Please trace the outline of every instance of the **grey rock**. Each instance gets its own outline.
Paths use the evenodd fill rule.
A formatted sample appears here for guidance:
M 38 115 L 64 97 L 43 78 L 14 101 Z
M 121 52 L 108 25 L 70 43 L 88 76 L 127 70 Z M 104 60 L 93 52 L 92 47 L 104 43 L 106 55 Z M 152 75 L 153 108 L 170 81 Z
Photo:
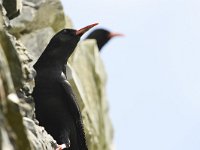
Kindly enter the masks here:
M 2 141 L 0 142 L 2 142 L 1 149 L 4 150 L 14 150 L 14 148 L 9 138 L 8 132 L 4 129 L 1 127 L 0 130 L 1 137 Z
M 18 37 L 24 34 L 29 33 L 34 30 L 38 30 L 39 29 L 49 27 L 47 26 L 52 27 L 53 30 L 57 32 L 59 30 L 65 27 L 66 23 L 65 17 L 61 3 L 59 0 L 47 0 L 43 1 L 35 0 L 34 1 L 30 0 L 26 0 L 23 4 L 24 5 L 22 11 L 22 13 L 16 18 L 12 20 L 11 21 L 11 25 L 13 27 L 9 31 Z M 33 7 L 36 5 L 38 5 L 37 9 Z
M 51 27 L 48 27 L 44 28 L 36 30 L 33 32 L 29 34 L 26 34 L 20 37 L 22 38 L 18 39 L 25 45 L 27 49 L 29 54 L 30 54 L 33 59 L 33 61 L 31 62 L 32 66 L 37 60 L 45 48 L 46 46 L 49 42 L 52 37 L 55 33 Z
M 24 117 L 23 119 L 24 123 L 24 124 L 26 127 L 28 131 L 28 136 L 30 140 L 31 138 L 31 142 L 35 150 L 45 150 L 43 149 L 50 150 L 55 150 L 55 149 L 57 146 L 57 144 L 55 140 L 47 133 L 43 127 L 36 125 L 34 121 L 29 118 Z
M 111 146 L 113 138 L 113 131 L 111 122 L 109 117 L 108 110 L 108 103 L 107 103 L 105 86 L 106 86 L 107 77 L 102 60 L 101 59 L 95 40 L 86 40 L 81 42 L 80 42 L 78 46 L 72 56 L 70 57 L 69 62 L 71 71 L 68 71 L 67 74 L 71 74 L 73 76 L 69 80 L 78 99 L 78 103 L 82 111 L 82 115 L 83 115 L 86 133 L 89 149 L 94 150 L 112 150 Z
M 23 3 L 23 5 L 28 6 L 35 7 L 36 8 L 42 4 L 43 2 L 44 4 L 46 0 L 24 0 Z
M 30 104 L 23 100 L 18 98 L 14 90 L 18 90 L 23 84 L 27 89 L 26 85 L 32 86 L 30 82 L 31 77 L 28 78 L 27 73 L 27 68 L 23 66 L 27 66 L 28 70 L 30 68 L 28 65 L 31 61 L 26 51 L 26 48 L 11 35 L 7 31 L 5 27 L 5 20 L 3 16 L 2 10 L 0 4 L 0 63 L 0 121 L 0 149 L 5 150 L 19 149 L 20 150 L 29 150 L 33 149 L 38 150 L 40 145 L 42 150 L 55 149 L 56 145 L 52 138 L 45 132 L 43 128 L 33 124 L 28 123 L 33 129 L 35 126 L 35 130 L 37 134 L 37 137 L 34 136 L 32 140 L 27 134 L 29 133 L 33 134 L 32 130 L 24 125 L 22 121 L 22 115 L 27 116 L 33 118 L 31 114 L 33 112 L 32 108 L 33 108 Z
M 7 31 L 4 31 L 0 32 L 0 43 L 2 44 L 2 48 L 5 54 L 6 58 L 8 61 L 9 68 L 11 71 L 12 81 L 13 79 L 14 85 L 16 90 L 20 88 L 22 85 L 22 76 L 23 76 L 20 59 L 19 59 L 17 51 L 15 49 L 15 44 L 14 37 L 10 35 Z
M 36 10 L 33 8 L 29 6 L 23 6 L 23 8 L 21 14 L 16 18 L 12 20 L 11 21 L 10 23 L 13 28 L 12 27 L 11 32 L 17 32 L 15 33 L 20 34 L 20 32 L 30 32 L 26 30 L 31 30 L 25 27 L 29 24 L 27 23 L 33 22 L 34 19 L 36 15 Z

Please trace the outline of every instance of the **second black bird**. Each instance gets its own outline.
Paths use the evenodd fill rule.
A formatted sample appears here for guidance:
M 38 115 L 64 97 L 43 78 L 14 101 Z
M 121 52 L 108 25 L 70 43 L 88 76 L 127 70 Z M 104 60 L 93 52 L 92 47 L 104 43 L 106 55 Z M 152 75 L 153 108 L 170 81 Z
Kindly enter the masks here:
M 98 49 L 99 47 L 99 51 L 101 51 L 102 47 L 110 40 L 114 37 L 121 36 L 123 36 L 123 34 L 111 32 L 105 29 L 104 29 L 100 28 L 102 29 L 97 29 L 90 33 L 86 38 L 87 39 L 95 39 L 97 43 Z
M 88 150 L 86 143 L 81 114 L 71 87 L 68 83 L 62 71 L 62 70 L 68 59 L 73 52 L 82 35 L 91 28 L 98 24 L 93 24 L 83 28 L 79 30 L 68 29 L 64 29 L 59 32 L 52 38 L 44 51 L 34 66 L 37 73 L 35 80 L 35 87 L 33 92 L 33 96 L 35 101 L 36 117 L 38 119 L 41 126 L 44 126 L 48 133 L 51 134 L 58 144 L 64 144 L 71 150 Z M 62 149 L 61 146 L 57 149 Z

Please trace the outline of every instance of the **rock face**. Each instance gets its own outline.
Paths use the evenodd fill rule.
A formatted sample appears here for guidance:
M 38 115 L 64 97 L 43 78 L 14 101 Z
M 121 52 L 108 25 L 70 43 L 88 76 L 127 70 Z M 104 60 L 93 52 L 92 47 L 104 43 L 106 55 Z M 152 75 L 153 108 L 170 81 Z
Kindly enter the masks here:
M 84 119 L 85 128 L 87 132 L 86 136 L 87 136 L 88 145 L 90 150 L 112 150 L 111 146 L 113 133 L 111 124 L 110 120 L 108 116 L 108 106 L 106 96 L 105 86 L 106 82 L 106 74 L 104 68 L 103 63 L 100 57 L 98 48 L 95 40 L 85 40 L 80 43 L 73 54 L 69 61 L 69 65 L 71 69 L 71 78 L 68 79 L 72 86 L 77 96 L 79 101 L 79 105 L 81 108 Z
M 0 149 L 5 150 L 54 150 L 56 146 L 56 141 L 47 133 L 43 127 L 39 126 L 34 113 L 34 101 L 31 96 L 31 93 L 34 87 L 34 77 L 36 74 L 32 67 L 39 57 L 52 36 L 58 31 L 66 27 L 72 27 L 72 24 L 69 18 L 64 15 L 62 6 L 59 0 L 4 0 L 0 2 L 0 107 Z M 81 108 L 88 146 L 90 150 L 111 150 L 112 146 L 113 132 L 108 113 L 108 104 L 107 104 L 105 87 L 106 83 L 106 74 L 94 40 L 88 40 L 80 42 L 70 60 L 67 69 L 68 78 L 77 97 L 79 106 Z

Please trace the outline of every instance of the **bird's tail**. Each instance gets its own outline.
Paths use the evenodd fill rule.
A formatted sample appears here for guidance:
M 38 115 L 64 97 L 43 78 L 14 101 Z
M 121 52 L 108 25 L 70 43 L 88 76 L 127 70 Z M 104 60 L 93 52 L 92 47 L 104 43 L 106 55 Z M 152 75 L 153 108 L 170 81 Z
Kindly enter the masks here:
M 86 139 L 84 129 L 82 119 L 81 119 L 77 121 L 76 124 L 77 132 L 77 136 L 79 140 L 79 145 L 81 146 L 80 149 L 81 150 L 88 150 L 87 144 L 86 143 Z

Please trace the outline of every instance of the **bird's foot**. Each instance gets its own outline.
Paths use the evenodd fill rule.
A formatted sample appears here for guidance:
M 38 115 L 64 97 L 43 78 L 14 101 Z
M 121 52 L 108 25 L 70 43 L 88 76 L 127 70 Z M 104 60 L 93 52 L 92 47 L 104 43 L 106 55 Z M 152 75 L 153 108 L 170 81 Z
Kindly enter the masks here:
M 71 145 L 62 144 L 61 145 L 57 145 L 57 146 L 56 150 L 62 150 L 66 148 L 69 148 L 70 146 Z

